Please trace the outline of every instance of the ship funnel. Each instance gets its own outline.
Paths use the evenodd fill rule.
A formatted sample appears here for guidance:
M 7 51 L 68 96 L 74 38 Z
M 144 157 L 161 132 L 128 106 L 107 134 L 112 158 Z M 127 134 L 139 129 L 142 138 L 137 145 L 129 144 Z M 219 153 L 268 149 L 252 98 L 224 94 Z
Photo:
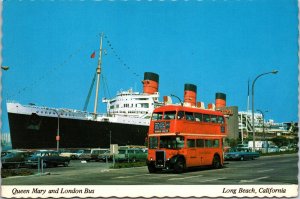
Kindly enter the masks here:
M 218 108 L 226 107 L 226 94 L 222 93 L 216 93 L 215 103 L 215 107 Z
M 184 101 L 185 105 L 187 103 L 191 105 L 191 106 L 195 106 L 196 104 L 196 100 L 197 86 L 193 84 L 185 84 L 184 87 Z
M 158 92 L 159 79 L 159 75 L 155 73 L 149 72 L 145 72 L 144 75 L 144 80 L 142 81 L 143 85 L 143 92 L 149 94 L 155 94 L 153 93 Z
M 163 96 L 163 100 L 165 105 L 170 104 L 172 104 L 172 100 L 170 96 Z

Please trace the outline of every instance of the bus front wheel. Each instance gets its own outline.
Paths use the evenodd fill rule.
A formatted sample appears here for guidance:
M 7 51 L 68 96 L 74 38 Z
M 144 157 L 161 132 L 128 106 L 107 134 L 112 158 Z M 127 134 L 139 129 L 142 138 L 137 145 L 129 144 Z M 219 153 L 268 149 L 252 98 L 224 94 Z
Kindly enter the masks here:
M 155 173 L 156 171 L 155 165 L 151 164 L 149 166 L 148 164 L 148 169 L 149 173 Z
M 183 173 L 185 170 L 186 164 L 185 166 L 185 161 L 182 159 L 180 159 L 175 163 L 174 168 L 174 172 L 177 173 Z

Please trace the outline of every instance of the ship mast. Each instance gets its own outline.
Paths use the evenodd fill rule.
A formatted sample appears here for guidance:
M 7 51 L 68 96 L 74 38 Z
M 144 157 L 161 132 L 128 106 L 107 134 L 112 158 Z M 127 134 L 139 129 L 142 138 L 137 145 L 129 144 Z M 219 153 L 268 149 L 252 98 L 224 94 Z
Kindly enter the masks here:
M 100 48 L 98 61 L 98 65 L 96 69 L 97 76 L 96 93 L 95 97 L 94 110 L 94 116 L 96 120 L 97 111 L 98 99 L 99 86 L 100 82 L 101 65 L 102 61 L 102 43 L 103 35 L 105 34 L 101 33 L 100 44 Z

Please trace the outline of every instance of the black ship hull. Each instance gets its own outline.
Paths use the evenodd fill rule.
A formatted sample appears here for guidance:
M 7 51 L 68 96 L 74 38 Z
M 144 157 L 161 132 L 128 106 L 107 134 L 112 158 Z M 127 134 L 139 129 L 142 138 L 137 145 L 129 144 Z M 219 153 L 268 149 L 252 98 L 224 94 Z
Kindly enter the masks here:
M 103 147 L 108 148 L 112 144 L 118 144 L 119 146 L 130 145 L 145 145 L 145 139 L 147 135 L 148 126 L 117 123 L 75 119 L 59 118 L 59 129 L 60 135 L 59 148 L 94 148 Z M 28 115 L 8 113 L 12 147 L 14 149 L 42 149 L 57 148 L 56 134 L 57 135 L 58 118 L 52 117 L 37 116 L 36 114 L 32 115 Z

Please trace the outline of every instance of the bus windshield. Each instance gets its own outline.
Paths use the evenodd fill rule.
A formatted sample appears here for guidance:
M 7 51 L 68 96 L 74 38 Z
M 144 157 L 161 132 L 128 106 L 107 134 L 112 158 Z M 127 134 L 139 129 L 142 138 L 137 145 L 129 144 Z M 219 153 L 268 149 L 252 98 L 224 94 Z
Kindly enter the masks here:
M 168 120 L 175 119 L 176 111 L 166 111 L 164 114 L 164 120 Z
M 158 113 L 153 113 L 152 118 L 152 120 L 156 121 L 157 120 L 161 120 L 162 118 L 163 113 L 161 112 L 156 112 Z
M 159 147 L 162 148 L 175 149 L 179 149 L 184 147 L 184 137 L 182 136 L 161 136 L 160 138 Z

